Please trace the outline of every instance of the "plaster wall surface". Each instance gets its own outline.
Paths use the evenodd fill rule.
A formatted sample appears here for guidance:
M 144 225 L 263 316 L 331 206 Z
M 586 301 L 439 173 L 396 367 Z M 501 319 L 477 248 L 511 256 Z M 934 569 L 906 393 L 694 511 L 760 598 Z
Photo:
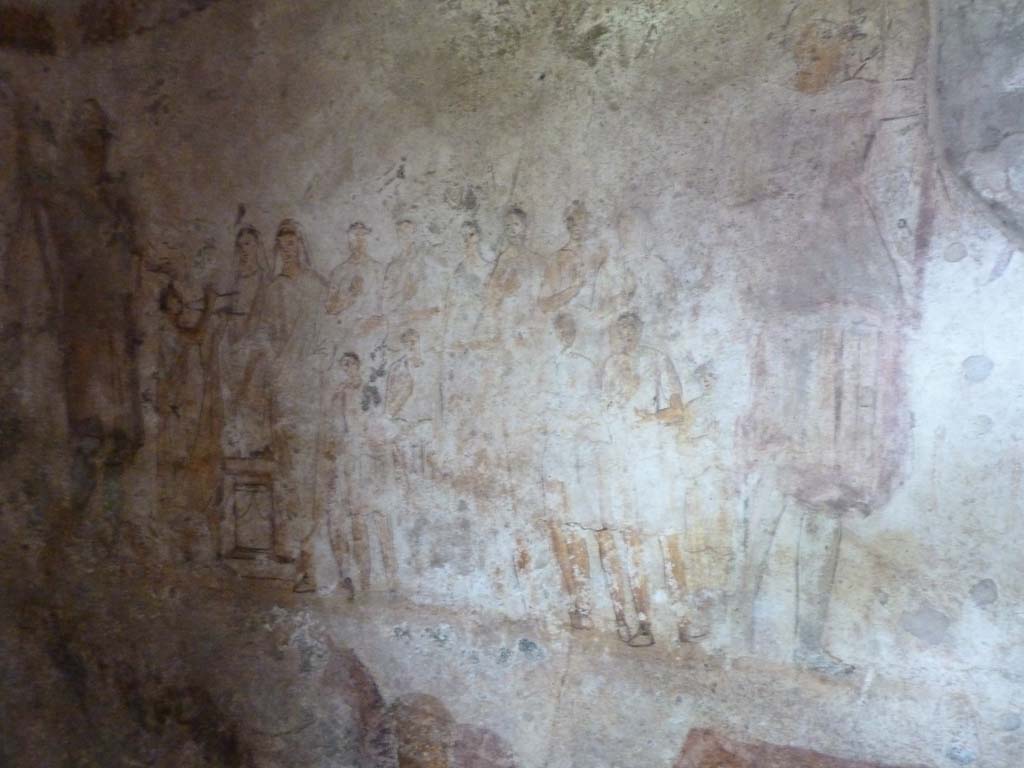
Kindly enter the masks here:
M 516 2 L 512 0 L 91 3 L 0 5 L 0 278 L 3 282 L 0 567 L 7 609 L 0 630 L 0 765 L 433 766 L 984 766 L 1024 765 L 1022 429 L 1018 317 L 1022 304 L 1024 7 L 1008 0 Z

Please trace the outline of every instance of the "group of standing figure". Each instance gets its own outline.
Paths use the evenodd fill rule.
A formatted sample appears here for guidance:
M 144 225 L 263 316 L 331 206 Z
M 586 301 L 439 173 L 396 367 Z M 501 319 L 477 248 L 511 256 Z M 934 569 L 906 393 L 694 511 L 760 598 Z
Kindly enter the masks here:
M 206 472 L 205 498 L 191 499 L 217 528 L 219 554 L 230 560 L 263 560 L 290 566 L 298 591 L 317 588 L 317 540 L 328 540 L 343 584 L 354 590 L 397 589 L 396 527 L 423 512 L 430 484 L 448 470 L 498 473 L 501 462 L 539 466 L 544 511 L 532 518 L 547 534 L 558 567 L 573 629 L 593 627 L 594 596 L 588 542 L 596 548 L 619 635 L 633 646 L 653 644 L 647 560 L 653 547 L 663 559 L 684 640 L 698 633 L 686 611 L 684 509 L 687 482 L 677 446 L 711 423 L 703 414 L 715 380 L 709 364 L 693 371 L 687 394 L 670 355 L 647 344 L 641 311 L 663 320 L 674 312 L 679 280 L 650 247 L 640 214 L 628 210 L 617 220 L 618 250 L 591 240 L 585 206 L 575 201 L 564 214 L 568 242 L 547 258 L 528 249 L 526 213 L 514 206 L 504 216 L 502 245 L 493 261 L 484 257 L 478 225 L 470 220 L 462 226 L 463 256 L 451 274 L 423 256 L 412 220 L 397 222 L 398 253 L 385 265 L 369 255 L 369 227 L 357 221 L 348 228 L 348 254 L 325 278 L 314 268 L 307 239 L 294 219 L 280 222 L 268 260 L 259 231 L 248 225 L 236 232 L 234 274 L 211 284 L 189 305 L 172 281 L 160 302 L 170 321 L 173 358 L 163 361 L 173 381 L 194 384 L 169 388 L 162 412 L 193 439 L 171 439 L 180 472 Z M 469 447 L 486 422 L 504 458 L 490 466 L 474 466 Z M 181 373 L 191 365 L 205 371 L 202 382 Z
M 460 263 L 450 271 L 418 244 L 415 222 L 397 222 L 398 253 L 386 264 L 370 257 L 369 228 L 359 221 L 349 226 L 347 255 L 325 278 L 314 268 L 307 239 L 292 218 L 278 224 L 269 260 L 258 231 L 246 225 L 237 232 L 233 273 L 186 298 L 173 281 L 160 296 L 168 330 L 161 397 L 166 495 L 186 514 L 203 511 L 221 558 L 266 565 L 258 574 L 291 579 L 299 591 L 319 588 L 325 551 L 333 554 L 341 583 L 354 591 L 397 590 L 402 532 L 419 521 L 443 518 L 454 493 L 474 494 L 492 516 L 511 512 L 510 527 L 541 532 L 551 546 L 570 625 L 579 631 L 595 626 L 595 608 L 609 604 L 620 639 L 633 646 L 653 645 L 652 598 L 657 587 L 674 616 L 681 642 L 699 641 L 711 628 L 713 611 L 733 586 L 756 602 L 787 516 L 797 515 L 796 658 L 831 674 L 849 669 L 823 649 L 844 515 L 871 511 L 887 500 L 899 471 L 899 443 L 886 451 L 882 431 L 902 436 L 899 333 L 885 330 L 885 317 L 899 317 L 899 296 L 876 308 L 853 302 L 790 313 L 784 333 L 765 328 L 754 339 L 752 400 L 738 432 L 748 460 L 730 475 L 722 466 L 714 400 L 717 377 L 710 361 L 681 370 L 657 341 L 677 332 L 686 315 L 682 264 L 671 268 L 651 249 L 642 216 L 627 210 L 616 220 L 617 248 L 591 238 L 586 209 L 577 201 L 565 210 L 566 243 L 547 257 L 529 249 L 526 212 L 516 206 L 505 212 L 501 244 L 494 259 L 485 258 L 478 225 L 464 222 Z M 530 467 L 539 479 L 539 504 L 525 503 Z M 726 507 L 746 493 L 744 519 Z M 742 569 L 732 569 L 739 548 L 746 553 Z

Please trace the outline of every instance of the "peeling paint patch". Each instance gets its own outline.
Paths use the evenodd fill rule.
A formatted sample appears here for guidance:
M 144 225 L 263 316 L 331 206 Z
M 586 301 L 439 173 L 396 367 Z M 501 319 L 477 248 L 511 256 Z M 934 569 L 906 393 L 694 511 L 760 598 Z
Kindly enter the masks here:
M 962 365 L 964 378 L 970 382 L 981 382 L 988 378 L 994 368 L 994 364 L 992 360 L 986 356 L 982 355 L 973 355 L 964 359 Z
M 929 645 L 936 645 L 945 641 L 947 637 L 946 633 L 951 623 L 950 617 L 928 604 L 923 604 L 915 610 L 903 613 L 899 625 L 906 631 Z

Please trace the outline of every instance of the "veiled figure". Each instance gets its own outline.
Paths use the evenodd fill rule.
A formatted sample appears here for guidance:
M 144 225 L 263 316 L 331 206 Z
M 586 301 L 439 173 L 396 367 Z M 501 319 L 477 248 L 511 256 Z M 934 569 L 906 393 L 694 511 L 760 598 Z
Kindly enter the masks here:
M 311 539 L 316 530 L 315 499 L 316 446 L 320 413 L 320 378 L 321 326 L 327 290 L 326 282 L 312 267 L 306 240 L 297 222 L 286 218 L 279 226 L 276 235 L 274 253 L 279 271 L 264 293 L 258 309 L 257 327 L 261 349 L 258 365 L 265 369 L 254 374 L 266 378 L 270 399 L 272 456 L 275 463 L 274 504 L 276 518 L 274 550 L 279 560 L 299 562 L 300 575 L 305 575 L 309 567 Z

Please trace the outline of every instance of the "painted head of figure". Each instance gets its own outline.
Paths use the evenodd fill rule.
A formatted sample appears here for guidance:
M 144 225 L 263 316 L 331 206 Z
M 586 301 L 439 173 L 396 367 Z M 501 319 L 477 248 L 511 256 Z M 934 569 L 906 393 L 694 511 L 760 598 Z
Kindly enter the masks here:
M 419 332 L 414 328 L 407 328 L 399 335 L 399 342 L 404 349 L 411 351 L 416 349 L 419 341 Z
M 256 228 L 250 225 L 246 225 L 239 229 L 236 235 L 234 249 L 237 262 L 237 268 L 239 275 L 244 277 L 249 276 L 263 269 L 263 251 L 260 233 Z
M 106 173 L 110 145 L 113 137 L 108 116 L 98 102 L 89 98 L 80 105 L 75 115 L 74 128 L 74 147 L 82 169 L 90 178 L 99 179 Z
M 358 221 L 350 225 L 347 232 L 349 249 L 351 254 L 361 256 L 366 255 L 367 243 L 367 238 L 372 230 L 363 223 Z
M 353 352 L 346 352 L 342 357 L 341 362 L 341 366 L 343 378 L 342 384 L 345 389 L 357 389 L 362 385 L 361 374 L 361 362 L 359 356 Z
M 616 230 L 620 246 L 625 252 L 651 251 L 651 245 L 649 238 L 650 227 L 646 214 L 638 209 L 626 209 L 619 214 L 616 221 Z
M 398 344 L 402 352 L 406 353 L 408 359 L 415 366 L 420 366 L 423 361 L 420 355 L 420 332 L 413 328 L 408 328 L 399 334 L 398 339 Z
M 183 314 L 185 307 L 183 298 L 173 283 L 168 283 L 163 289 L 160 294 L 159 301 L 159 309 L 174 319 L 178 318 Z
M 421 362 L 419 345 L 420 339 L 419 332 L 414 328 L 407 328 L 399 335 L 399 343 L 402 350 L 408 357 L 411 362 L 417 365 Z
M 553 320 L 553 327 L 560 343 L 563 349 L 567 349 L 573 346 L 576 338 L 577 330 L 576 324 L 572 315 L 564 312 L 557 314 Z
M 201 245 L 192 255 L 191 266 L 192 273 L 198 278 L 206 278 L 213 269 L 217 261 L 216 254 L 216 249 L 213 241 L 208 240 Z
M 283 219 L 277 230 L 275 240 L 275 255 L 279 261 L 281 274 L 289 277 L 297 275 L 304 268 L 309 266 L 309 256 L 305 241 L 298 223 L 293 219 Z
M 412 246 L 416 230 L 416 223 L 409 219 L 402 219 L 396 223 L 396 231 L 400 244 L 404 247 L 410 247 Z
M 511 243 L 520 244 L 525 241 L 527 226 L 527 215 L 520 207 L 512 207 L 506 213 L 504 219 L 504 233 L 507 239 Z
M 571 239 L 578 242 L 584 239 L 586 231 L 588 215 L 582 201 L 576 200 L 571 203 L 565 211 L 564 216 L 565 225 Z
M 620 315 L 616 320 L 611 333 L 611 344 L 614 352 L 618 354 L 632 354 L 639 346 L 644 324 L 635 312 L 627 312 Z
M 472 220 L 468 220 L 463 222 L 461 230 L 464 246 L 470 250 L 475 250 L 479 244 L 480 236 L 480 232 L 478 224 Z
M 699 366 L 695 371 L 695 376 L 701 388 L 702 394 L 709 394 L 714 388 L 717 382 L 717 375 L 714 369 L 713 363 L 710 361 Z

